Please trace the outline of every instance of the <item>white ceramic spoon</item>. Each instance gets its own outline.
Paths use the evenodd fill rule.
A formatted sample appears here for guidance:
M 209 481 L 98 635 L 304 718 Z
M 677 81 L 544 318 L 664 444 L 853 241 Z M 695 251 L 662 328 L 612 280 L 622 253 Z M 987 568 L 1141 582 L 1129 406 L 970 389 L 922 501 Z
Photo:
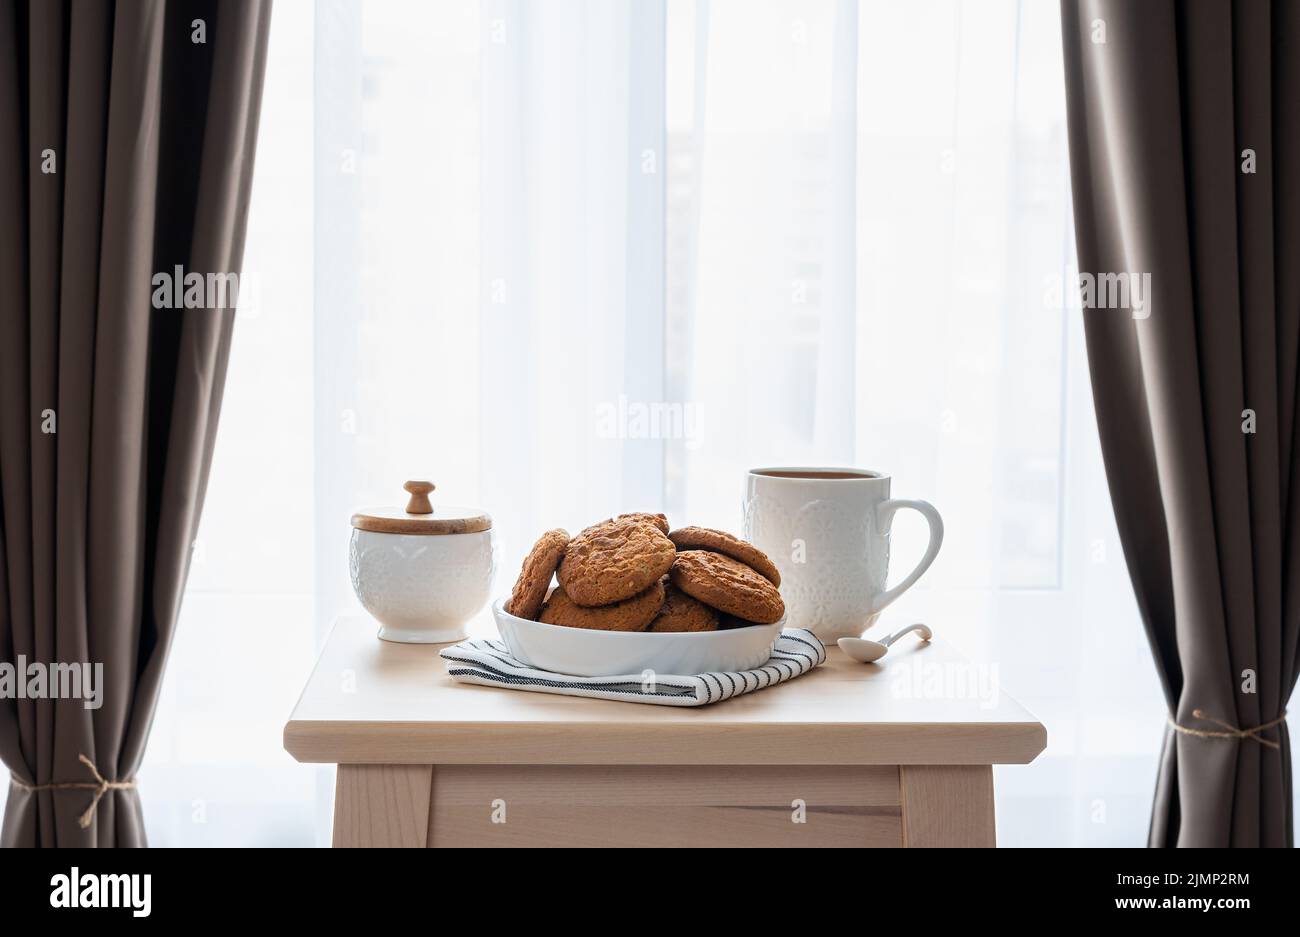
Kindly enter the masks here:
M 922 640 L 927 642 L 933 637 L 930 628 L 924 624 L 917 623 L 904 628 L 882 639 L 878 642 L 864 638 L 844 637 L 838 639 L 837 643 L 841 650 L 851 658 L 862 663 L 874 662 L 885 656 L 890 646 L 904 635 L 914 631 L 918 632 Z

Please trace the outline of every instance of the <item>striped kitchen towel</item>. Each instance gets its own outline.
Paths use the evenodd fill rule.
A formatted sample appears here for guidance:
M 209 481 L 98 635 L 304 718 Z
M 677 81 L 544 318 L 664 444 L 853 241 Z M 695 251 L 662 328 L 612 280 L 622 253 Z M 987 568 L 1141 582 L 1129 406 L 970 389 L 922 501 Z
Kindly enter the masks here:
M 570 676 L 534 669 L 511 655 L 502 641 L 487 639 L 469 639 L 443 649 L 439 655 L 448 660 L 448 674 L 462 682 L 558 694 L 676 706 L 700 706 L 728 699 L 785 682 L 807 673 L 827 659 L 822 643 L 810 632 L 802 629 L 786 629 L 776 639 L 772 655 L 765 664 L 753 670 L 682 675 L 655 674 L 652 679 L 639 674 L 601 677 Z

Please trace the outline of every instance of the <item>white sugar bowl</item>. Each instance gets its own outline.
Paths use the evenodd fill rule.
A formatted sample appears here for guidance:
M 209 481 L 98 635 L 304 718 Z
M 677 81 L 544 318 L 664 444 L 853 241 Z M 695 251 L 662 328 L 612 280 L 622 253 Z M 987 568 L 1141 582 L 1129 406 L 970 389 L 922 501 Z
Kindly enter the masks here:
M 384 640 L 406 643 L 443 643 L 464 639 L 468 622 L 483 608 L 490 596 L 496 563 L 490 515 L 473 508 L 442 506 L 435 510 L 428 497 L 436 486 L 426 481 L 407 481 L 403 487 L 411 496 L 404 510 L 398 507 L 360 510 L 351 517 L 350 570 L 354 591 L 364 608 L 382 624 L 377 636 Z

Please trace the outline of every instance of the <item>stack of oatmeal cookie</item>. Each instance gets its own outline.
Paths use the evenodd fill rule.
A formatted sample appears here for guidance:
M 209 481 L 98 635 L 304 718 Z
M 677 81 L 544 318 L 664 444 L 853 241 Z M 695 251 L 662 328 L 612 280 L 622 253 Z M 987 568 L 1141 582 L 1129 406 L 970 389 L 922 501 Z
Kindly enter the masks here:
M 780 620 L 784 613 L 779 572 L 767 556 L 751 544 L 725 532 L 699 527 L 686 527 L 671 531 L 664 514 L 630 513 L 593 525 L 572 538 L 561 528 L 545 532 L 526 557 L 505 610 L 513 615 L 560 626 L 617 631 L 702 632 Z M 548 595 L 553 574 L 560 584 Z

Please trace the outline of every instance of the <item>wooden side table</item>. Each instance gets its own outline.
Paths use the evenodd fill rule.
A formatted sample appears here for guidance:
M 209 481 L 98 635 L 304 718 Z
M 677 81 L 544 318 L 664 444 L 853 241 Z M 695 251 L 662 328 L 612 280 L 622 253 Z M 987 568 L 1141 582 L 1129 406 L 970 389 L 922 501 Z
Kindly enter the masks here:
M 1029 763 L 1046 745 L 1046 729 L 975 666 L 942 643 L 899 645 L 882 665 L 858 665 L 831 647 L 827 664 L 793 682 L 719 704 L 693 709 L 594 700 L 459 684 L 447 675 L 437 646 L 399 645 L 378 641 L 372 620 L 348 615 L 337 621 L 284 732 L 284 747 L 300 762 L 337 764 L 334 846 L 991 846 L 995 844 L 992 764 Z M 496 631 L 486 615 L 475 621 L 470 633 L 490 637 Z

